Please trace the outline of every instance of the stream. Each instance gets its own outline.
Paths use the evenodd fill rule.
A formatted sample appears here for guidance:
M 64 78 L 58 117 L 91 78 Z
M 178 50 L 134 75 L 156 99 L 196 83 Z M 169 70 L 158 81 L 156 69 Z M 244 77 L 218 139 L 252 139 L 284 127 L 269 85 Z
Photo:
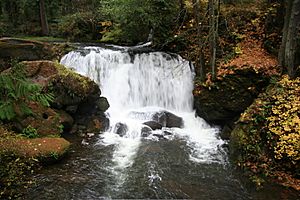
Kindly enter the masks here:
M 92 138 L 83 146 L 76 136 L 68 135 L 64 136 L 74 144 L 67 158 L 52 166 L 46 167 L 36 175 L 36 186 L 30 188 L 24 199 L 75 199 L 143 199 L 147 198 L 156 199 L 234 199 L 297 199 L 297 194 L 290 190 L 270 183 L 265 189 L 258 191 L 232 167 L 228 159 L 227 150 L 227 143 L 218 137 L 219 128 L 211 126 L 202 119 L 196 116 L 193 106 L 193 86 L 194 70 L 191 63 L 177 55 L 160 52 L 135 52 L 133 48 L 113 46 L 113 48 L 95 47 L 83 47 L 66 55 L 62 58 L 61 63 L 83 75 L 89 77 L 99 84 L 103 96 L 108 99 L 110 106 L 106 113 L 111 122 L 108 130 Z M 164 127 L 153 130 L 143 123 L 148 122 L 159 122 Z

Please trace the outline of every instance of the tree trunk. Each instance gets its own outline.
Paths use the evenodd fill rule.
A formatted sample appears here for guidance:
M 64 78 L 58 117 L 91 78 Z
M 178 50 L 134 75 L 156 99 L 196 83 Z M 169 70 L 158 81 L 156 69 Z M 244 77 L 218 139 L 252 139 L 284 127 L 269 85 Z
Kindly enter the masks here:
M 45 2 L 44 0 L 40 0 L 39 2 L 40 16 L 40 20 L 42 31 L 42 35 L 46 36 L 49 35 L 49 29 L 47 19 L 45 7 Z
M 179 0 L 180 9 L 181 11 L 185 9 L 185 4 L 184 0 Z
M 197 29 L 198 42 L 199 52 L 199 59 L 197 64 L 195 65 L 198 66 L 198 71 L 196 68 L 196 71 L 198 75 L 199 76 L 201 81 L 204 81 L 206 76 L 205 63 L 205 59 L 203 51 L 203 41 L 200 39 L 202 38 L 201 34 L 202 30 L 201 31 L 200 14 L 200 4 L 199 0 L 194 0 L 192 1 L 193 5 L 193 11 L 196 23 Z
M 282 42 L 279 53 L 279 62 L 282 67 L 287 69 L 288 74 L 291 78 L 295 78 L 296 74 L 297 67 L 299 67 L 299 57 L 298 59 L 296 55 L 297 51 L 297 48 L 299 48 L 299 42 L 298 42 L 300 35 L 299 37 L 300 31 L 300 0 L 292 0 L 287 3 L 285 18 L 283 32 Z
M 217 72 L 216 69 L 216 37 L 217 31 L 216 26 L 215 5 L 215 0 L 209 0 L 209 27 L 210 25 L 209 34 L 209 40 L 210 58 L 210 63 L 212 76 L 213 80 L 216 79 Z

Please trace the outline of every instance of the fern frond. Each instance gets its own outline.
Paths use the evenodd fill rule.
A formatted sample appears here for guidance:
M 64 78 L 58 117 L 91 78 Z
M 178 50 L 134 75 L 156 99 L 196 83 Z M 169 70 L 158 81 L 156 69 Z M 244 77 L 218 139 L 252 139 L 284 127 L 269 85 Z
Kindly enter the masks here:
M 42 86 L 33 83 L 28 80 L 25 75 L 23 66 L 20 64 L 15 64 L 12 68 L 11 73 L 7 74 L 0 74 L 0 120 L 11 120 L 18 114 L 24 115 L 23 114 L 27 115 L 32 113 L 31 109 L 26 105 L 26 102 L 31 101 L 35 101 L 40 103 L 44 106 L 50 106 L 49 102 L 52 102 L 54 99 L 54 95 L 50 93 L 42 93 Z
M 29 115 L 31 115 L 33 113 L 31 109 L 24 103 L 20 103 L 19 108 L 22 114 Z
M 4 102 L 6 103 L 1 103 L 0 106 L 0 119 L 3 120 L 10 120 L 16 116 L 12 103 L 8 102 Z

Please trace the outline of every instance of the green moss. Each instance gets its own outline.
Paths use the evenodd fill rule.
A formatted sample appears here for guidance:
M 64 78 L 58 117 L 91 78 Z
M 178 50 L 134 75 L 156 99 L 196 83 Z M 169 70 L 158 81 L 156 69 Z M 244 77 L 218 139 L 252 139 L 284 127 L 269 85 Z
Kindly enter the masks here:
M 62 65 L 57 62 L 55 64 L 56 69 L 57 68 L 59 76 L 62 80 L 69 81 L 69 79 L 74 80 L 76 80 L 76 84 L 79 84 L 80 87 L 76 88 L 80 91 L 75 91 L 73 92 L 77 92 L 85 94 L 88 93 L 90 89 L 90 85 L 91 81 L 89 78 L 85 77 Z

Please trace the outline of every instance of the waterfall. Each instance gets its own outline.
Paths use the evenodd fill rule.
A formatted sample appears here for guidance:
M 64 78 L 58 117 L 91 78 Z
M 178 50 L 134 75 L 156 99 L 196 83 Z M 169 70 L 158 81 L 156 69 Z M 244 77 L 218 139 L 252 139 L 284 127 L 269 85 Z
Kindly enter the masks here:
M 115 148 L 110 169 L 113 174 L 117 177 L 119 182 L 125 181 L 125 170 L 131 166 L 133 162 L 140 144 L 145 140 L 159 141 L 158 135 L 165 139 L 170 140 L 177 138 L 185 140 L 190 150 L 190 160 L 197 162 L 211 163 L 212 162 L 224 162 L 224 157 L 220 151 L 220 147 L 224 142 L 217 137 L 218 128 L 212 127 L 206 123 L 203 119 L 196 117 L 193 107 L 193 79 L 194 75 L 193 68 L 188 61 L 177 55 L 171 55 L 163 52 L 133 53 L 127 47 L 118 48 L 86 47 L 69 53 L 62 58 L 61 63 L 83 75 L 89 77 L 99 84 L 103 95 L 109 100 L 110 107 L 106 113 L 110 120 L 110 128 L 104 133 L 100 135 L 99 145 L 114 145 Z M 144 137 L 140 134 L 145 127 L 144 122 L 152 120 L 154 115 L 163 111 L 168 111 L 182 118 L 183 122 L 182 128 L 170 127 L 163 127 L 162 130 L 154 130 Z M 123 135 L 116 131 L 120 126 L 124 133 Z

